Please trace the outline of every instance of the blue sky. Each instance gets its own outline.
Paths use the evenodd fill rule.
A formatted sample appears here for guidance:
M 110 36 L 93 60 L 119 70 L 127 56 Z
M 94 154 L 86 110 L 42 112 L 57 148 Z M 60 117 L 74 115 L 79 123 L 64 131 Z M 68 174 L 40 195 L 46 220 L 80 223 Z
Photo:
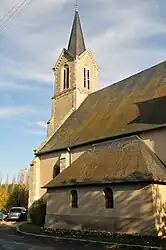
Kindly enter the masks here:
M 5 32 L 0 33 L 0 142 L 0 152 L 1 156 L 0 167 L 0 172 L 5 176 L 8 172 L 11 176 L 22 168 L 27 167 L 33 158 L 33 149 L 37 148 L 45 137 L 46 131 L 46 122 L 50 119 L 51 105 L 51 99 L 53 92 L 54 79 L 52 69 L 60 53 L 62 48 L 67 46 L 67 44 L 73 20 L 75 0 L 33 0 L 24 11 Z M 165 12 L 166 4 L 165 0 L 89 0 L 79 0 L 79 10 L 86 43 L 87 47 L 90 48 L 100 67 L 100 88 L 104 87 L 158 63 L 165 60 L 166 56 L 166 19 Z M 1 0 L 0 19 L 11 9 L 16 0 Z

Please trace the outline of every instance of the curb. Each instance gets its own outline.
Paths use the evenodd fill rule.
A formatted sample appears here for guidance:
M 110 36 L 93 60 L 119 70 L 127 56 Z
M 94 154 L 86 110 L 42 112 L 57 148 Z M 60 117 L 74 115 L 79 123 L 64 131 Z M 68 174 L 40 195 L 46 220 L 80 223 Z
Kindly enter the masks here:
M 149 246 L 139 245 L 124 244 L 112 242 L 99 241 L 91 240 L 81 239 L 65 237 L 60 237 L 45 235 L 31 233 L 27 233 L 20 230 L 19 227 L 24 224 L 27 224 L 27 222 L 22 222 L 18 224 L 17 223 L 16 230 L 17 232 L 23 235 L 37 237 L 41 238 L 45 238 L 57 240 L 67 240 L 83 242 L 95 243 L 109 245 L 115 245 L 127 247 L 134 247 L 132 248 L 139 247 L 140 249 L 151 250 L 164 250 L 164 248 L 162 247 Z

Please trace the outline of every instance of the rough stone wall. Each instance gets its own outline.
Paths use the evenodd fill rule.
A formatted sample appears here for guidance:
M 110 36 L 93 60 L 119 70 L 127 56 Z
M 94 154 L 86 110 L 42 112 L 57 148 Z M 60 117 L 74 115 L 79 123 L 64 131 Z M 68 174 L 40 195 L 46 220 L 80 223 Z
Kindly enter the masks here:
M 62 92 L 64 93 L 60 96 L 56 97 L 54 109 L 54 131 L 56 131 L 59 126 L 67 119 L 70 114 L 71 111 L 74 111 L 75 107 L 74 106 L 74 96 L 73 91 L 66 90 L 66 92 Z
M 90 54 L 89 50 L 86 50 L 83 54 L 78 57 L 76 61 L 76 78 L 77 88 L 81 90 L 81 89 L 86 90 L 92 92 L 98 90 L 98 75 L 99 71 L 98 67 L 96 63 L 92 57 L 91 52 Z M 88 90 L 84 88 L 84 67 L 85 67 L 90 70 L 90 90 Z
M 71 113 L 77 109 L 90 93 L 98 89 L 98 69 L 95 62 L 93 60 L 91 55 L 89 51 L 87 50 L 80 56 L 74 61 L 72 61 L 67 58 L 62 54 L 59 59 L 56 65 L 55 70 L 55 91 L 54 96 L 52 100 L 52 117 L 51 122 L 49 126 L 49 135 L 57 130 L 64 122 L 70 115 Z M 63 77 L 64 67 L 65 64 L 68 64 L 69 68 L 69 89 L 64 89 Z M 84 66 L 90 70 L 90 89 L 84 87 Z
M 69 166 L 70 161 L 70 157 L 69 152 L 65 151 L 64 152 L 60 152 L 44 155 L 40 157 L 40 190 L 39 193 L 40 193 L 40 197 L 46 193 L 46 189 L 41 188 L 42 187 L 44 186 L 48 183 L 53 179 L 53 170 L 55 165 L 59 165 L 60 167 L 60 169 L 61 173 L 64 169 L 65 168 Z M 66 159 L 65 166 L 60 166 L 60 159 L 61 159 L 64 158 Z
M 38 157 L 37 157 L 33 160 L 33 164 L 30 168 L 29 179 L 29 192 L 28 207 L 30 207 L 35 200 L 39 199 L 40 195 L 39 191 L 40 189 L 40 161 Z
M 113 191 L 114 199 L 114 208 L 110 209 L 105 209 L 105 200 L 103 191 L 105 187 L 85 187 L 77 188 L 78 196 L 78 208 L 71 208 L 71 200 L 70 193 L 72 189 L 70 188 L 49 190 L 48 194 L 47 207 L 47 212 L 46 216 L 45 227 L 54 228 L 84 229 L 90 229 L 107 230 L 116 232 L 139 233 L 143 234 L 148 232 L 152 234 L 155 233 L 155 224 L 153 211 L 152 190 L 151 185 L 147 186 L 142 186 L 138 185 L 132 186 L 119 185 L 115 185 L 111 187 Z
M 158 185 L 156 184 L 152 186 L 153 198 L 153 205 L 155 220 L 156 231 L 157 231 L 159 236 L 166 235 L 166 186 L 164 185 Z

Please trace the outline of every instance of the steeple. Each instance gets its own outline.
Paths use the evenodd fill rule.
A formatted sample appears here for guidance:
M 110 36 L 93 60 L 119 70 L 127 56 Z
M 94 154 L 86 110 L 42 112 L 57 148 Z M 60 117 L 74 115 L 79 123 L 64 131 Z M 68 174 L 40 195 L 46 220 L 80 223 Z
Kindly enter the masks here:
M 75 9 L 75 15 L 72 27 L 69 43 L 67 49 L 63 48 L 59 57 L 54 67 L 55 80 L 54 95 L 52 99 L 52 105 L 51 118 L 48 124 L 48 136 L 51 136 L 51 134 L 58 130 L 69 116 L 78 109 L 87 96 L 98 89 L 98 67 L 94 59 L 90 50 L 86 49 L 82 30 L 80 20 L 78 9 L 78 0 L 76 0 Z
M 68 51 L 75 59 L 75 57 L 80 55 L 81 54 L 86 50 L 83 34 L 81 26 L 81 24 L 78 9 L 78 0 L 76 0 L 75 16 L 74 19 L 71 33 L 68 46 Z

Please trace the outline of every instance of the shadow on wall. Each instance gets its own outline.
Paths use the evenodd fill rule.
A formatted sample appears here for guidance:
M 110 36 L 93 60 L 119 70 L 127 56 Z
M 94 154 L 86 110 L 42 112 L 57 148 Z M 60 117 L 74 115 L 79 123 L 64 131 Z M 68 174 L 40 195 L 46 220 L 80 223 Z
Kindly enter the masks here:
M 151 124 L 158 125 L 166 124 L 166 116 L 165 112 L 158 112 L 166 109 L 166 96 L 164 96 L 162 97 L 156 98 L 142 102 L 136 103 L 137 107 L 138 107 L 140 115 L 137 118 L 130 122 L 130 124 L 137 123 Z
M 28 212 L 28 216 L 33 224 L 43 227 L 44 227 L 45 222 L 46 208 L 46 201 L 47 197 L 45 193 L 41 198 L 33 202 L 33 204 L 29 207 Z
M 77 189 L 78 193 L 79 201 L 78 208 L 71 208 L 70 199 L 69 198 L 71 189 L 68 188 L 56 190 L 56 194 L 52 191 L 54 198 L 48 200 L 48 208 L 46 217 L 45 228 L 54 228 L 84 230 L 82 229 L 90 230 L 104 230 L 112 232 L 134 233 L 145 234 L 157 235 L 158 233 L 155 226 L 155 215 L 153 211 L 152 189 L 151 185 L 138 187 L 128 185 L 124 186 L 112 185 L 111 187 L 113 191 L 114 195 L 114 209 L 105 209 L 105 199 L 103 193 L 104 188 L 96 187 L 90 188 L 88 189 L 83 187 L 79 189 Z M 56 197 L 61 197 L 57 200 Z
M 155 219 L 156 227 L 159 235 L 166 235 L 166 202 L 163 202 L 163 199 L 161 195 L 161 191 L 159 187 L 159 185 L 154 185 L 153 188 L 154 205 L 154 207 L 155 214 L 154 215 Z

